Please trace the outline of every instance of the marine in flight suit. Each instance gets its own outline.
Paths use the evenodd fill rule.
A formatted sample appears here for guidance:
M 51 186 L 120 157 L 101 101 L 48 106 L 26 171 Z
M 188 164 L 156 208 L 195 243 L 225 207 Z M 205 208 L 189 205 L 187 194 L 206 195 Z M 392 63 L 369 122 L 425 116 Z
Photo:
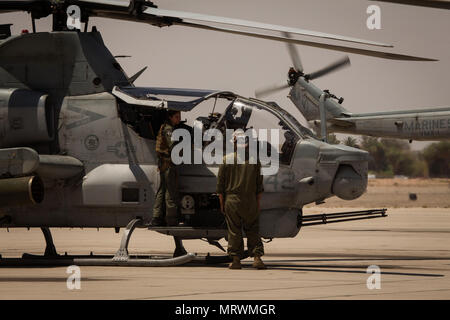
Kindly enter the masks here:
M 168 120 L 160 127 L 156 142 L 156 150 L 158 157 L 158 166 L 160 177 L 160 184 L 155 198 L 155 202 L 153 210 L 152 226 L 162 226 L 166 224 L 170 226 L 178 225 L 178 204 L 179 200 L 178 189 L 178 176 L 177 169 L 171 160 L 171 153 L 174 143 L 171 139 L 172 133 L 175 128 L 180 122 L 181 116 L 179 111 L 169 111 L 168 116 Z
M 232 257 L 233 261 L 230 265 L 230 269 L 241 269 L 240 259 L 244 256 L 244 246 L 242 228 L 245 232 L 247 239 L 247 245 L 249 253 L 255 259 L 253 266 L 258 269 L 266 269 L 260 257 L 264 254 L 264 248 L 259 233 L 259 200 L 263 190 L 263 177 L 261 174 L 261 167 L 260 163 L 254 164 L 250 164 L 247 158 L 244 164 L 238 164 L 238 154 L 235 152 L 224 157 L 223 163 L 219 168 L 217 184 L 217 192 L 220 198 L 222 212 L 224 212 L 228 228 L 228 254 Z M 232 157 L 231 161 L 227 161 L 227 157 Z

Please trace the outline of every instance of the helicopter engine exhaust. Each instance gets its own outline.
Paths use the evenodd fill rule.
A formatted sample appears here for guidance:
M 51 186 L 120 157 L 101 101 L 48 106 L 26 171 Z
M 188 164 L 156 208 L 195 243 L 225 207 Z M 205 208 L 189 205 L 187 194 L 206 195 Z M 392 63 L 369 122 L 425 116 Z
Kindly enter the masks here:
M 49 142 L 54 139 L 54 130 L 53 107 L 48 99 L 48 95 L 40 92 L 26 89 L 6 89 L 2 88 L 0 91 L 0 148 L 9 147 L 28 146 L 35 144 Z
M 32 205 L 37 204 L 42 202 L 44 197 L 44 185 L 42 181 L 39 177 L 35 176 L 29 176 L 27 177 L 14 178 L 4 179 L 0 179 L 0 207 L 16 206 L 27 205 Z
M 332 186 L 332 192 L 338 197 L 345 200 L 353 200 L 359 197 L 363 194 L 366 189 L 367 185 L 367 180 L 368 179 L 357 173 L 351 165 L 344 164 L 339 167 Z

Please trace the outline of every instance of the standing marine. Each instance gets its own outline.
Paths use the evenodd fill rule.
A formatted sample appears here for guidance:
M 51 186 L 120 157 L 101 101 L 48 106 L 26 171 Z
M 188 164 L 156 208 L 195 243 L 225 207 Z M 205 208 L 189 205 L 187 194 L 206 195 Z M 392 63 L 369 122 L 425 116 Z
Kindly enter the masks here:
M 152 226 L 174 226 L 178 225 L 178 203 L 179 199 L 178 190 L 178 176 L 177 169 L 171 159 L 171 153 L 174 143 L 171 138 L 174 129 L 181 122 L 181 115 L 180 111 L 169 110 L 167 120 L 160 128 L 156 140 L 156 151 L 158 159 L 158 166 L 160 177 L 160 184 L 155 198 L 155 202 L 153 210 Z
M 228 228 L 228 253 L 232 259 L 229 269 L 242 269 L 240 261 L 244 255 L 243 229 L 247 238 L 247 245 L 250 257 L 254 257 L 253 267 L 260 269 L 266 269 L 261 257 L 264 253 L 263 245 L 259 233 L 259 220 L 260 198 L 263 191 L 263 177 L 261 174 L 261 165 L 259 162 L 255 164 L 250 164 L 248 157 L 248 139 L 243 146 L 239 144 L 237 140 L 242 140 L 235 137 L 234 142 L 236 147 L 245 147 L 247 156 L 243 159 L 239 158 L 240 154 L 236 151 L 225 156 L 223 162 L 219 168 L 217 184 L 217 192 L 219 195 L 221 210 L 224 213 Z

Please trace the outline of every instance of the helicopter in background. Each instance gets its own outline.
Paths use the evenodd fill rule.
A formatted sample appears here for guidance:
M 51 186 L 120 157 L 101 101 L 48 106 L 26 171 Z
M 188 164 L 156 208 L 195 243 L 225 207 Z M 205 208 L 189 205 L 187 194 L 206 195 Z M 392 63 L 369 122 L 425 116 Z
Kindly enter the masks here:
M 430 59 L 291 38 L 285 34 L 279 36 L 263 34 L 261 30 L 279 31 L 377 46 L 386 45 L 369 41 L 247 21 L 158 9 L 151 1 L 59 1 L 31 0 L 27 1 L 1 1 L 0 12 L 25 11 L 30 12 L 33 23 L 33 32 L 12 36 L 8 25 L 2 25 L 0 46 L 0 228 L 39 227 L 43 231 L 46 242 L 45 258 L 59 260 L 50 232 L 51 227 L 121 228 L 126 227 L 119 250 L 113 259 L 76 261 L 77 264 L 109 264 L 172 265 L 194 259 L 183 247 L 182 239 L 205 239 L 211 244 L 220 247 L 217 241 L 227 234 L 215 190 L 218 165 L 181 165 L 180 172 L 181 215 L 190 223 L 184 227 L 150 227 L 154 197 L 160 183 L 155 150 L 156 135 L 169 110 L 188 112 L 199 109 L 206 101 L 224 101 L 225 109 L 215 112 L 205 111 L 190 127 L 199 125 L 203 128 L 255 128 L 263 123 L 265 127 L 280 130 L 280 166 L 277 173 L 264 179 L 265 192 L 261 204 L 260 233 L 265 238 L 295 237 L 303 226 L 385 216 L 385 209 L 303 216 L 302 207 L 309 203 L 320 203 L 334 195 L 347 200 L 356 199 L 366 191 L 368 155 L 365 151 L 345 146 L 335 146 L 322 141 L 278 105 L 218 90 L 136 87 L 133 83 L 143 71 L 129 77 L 105 45 L 95 26 L 88 32 L 89 17 L 94 16 L 148 23 L 157 27 L 177 25 L 307 45 L 389 59 L 422 61 Z M 174 237 L 176 247 L 173 259 L 131 261 L 127 249 L 130 237 L 135 227 L 147 228 Z M 67 19 L 73 4 L 80 9 L 80 20 L 85 23 L 85 31 L 68 30 Z M 34 19 L 53 16 L 53 31 L 36 33 Z M 259 32 L 243 31 L 213 26 L 207 23 L 216 23 L 257 28 Z M 327 68 L 318 72 L 323 75 L 329 72 Z
M 352 113 L 343 106 L 344 98 L 339 97 L 327 90 L 323 90 L 315 86 L 312 81 L 325 74 L 350 65 L 350 60 L 348 56 L 342 58 L 319 71 L 307 74 L 304 72 L 299 53 L 292 44 L 287 44 L 288 49 L 293 65 L 289 70 L 287 83 L 279 85 L 273 85 L 256 90 L 255 96 L 260 98 L 290 87 L 288 97 L 308 122 L 310 126 L 322 139 L 326 139 L 328 133 L 343 133 L 402 139 L 426 141 L 427 140 L 445 140 L 450 139 L 450 107 L 433 107 L 435 108 L 363 113 Z M 291 37 L 287 32 L 284 37 Z

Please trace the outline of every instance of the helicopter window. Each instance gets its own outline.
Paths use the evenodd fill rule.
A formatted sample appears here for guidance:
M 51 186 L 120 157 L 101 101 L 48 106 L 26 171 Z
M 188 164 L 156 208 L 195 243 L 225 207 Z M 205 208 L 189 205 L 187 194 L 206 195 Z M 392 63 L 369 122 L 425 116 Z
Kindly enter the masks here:
M 281 164 L 289 165 L 296 145 L 299 139 L 298 135 L 291 130 L 282 119 L 279 118 L 267 110 L 261 109 L 255 106 L 252 111 L 246 129 L 252 128 L 257 130 L 258 135 L 259 133 L 258 129 L 263 129 L 267 130 L 267 138 L 268 146 L 276 137 L 271 137 L 271 129 L 278 129 L 278 150 Z
M 218 98 L 207 100 L 201 103 L 201 107 L 198 107 L 189 112 L 183 114 L 186 118 L 188 124 L 191 124 L 191 126 L 194 126 L 194 121 L 198 121 L 202 123 L 203 127 L 203 130 L 207 130 L 211 128 L 219 128 L 222 126 L 218 126 L 219 122 L 222 123 L 222 118 L 224 118 L 224 112 L 230 105 L 229 100 Z M 206 113 L 207 109 L 211 112 Z
M 132 202 L 134 203 L 139 202 L 139 189 L 137 188 L 122 188 L 122 202 Z
M 119 115 L 122 121 L 128 125 L 140 136 L 147 139 L 155 140 L 157 136 L 160 126 L 165 122 L 166 116 L 167 111 L 163 109 L 157 109 L 128 104 L 124 103 L 125 104 L 119 104 Z
M 236 100 L 228 107 L 224 117 L 226 128 L 231 129 L 244 129 L 246 128 L 252 113 L 252 107 L 250 107 L 238 100 Z

